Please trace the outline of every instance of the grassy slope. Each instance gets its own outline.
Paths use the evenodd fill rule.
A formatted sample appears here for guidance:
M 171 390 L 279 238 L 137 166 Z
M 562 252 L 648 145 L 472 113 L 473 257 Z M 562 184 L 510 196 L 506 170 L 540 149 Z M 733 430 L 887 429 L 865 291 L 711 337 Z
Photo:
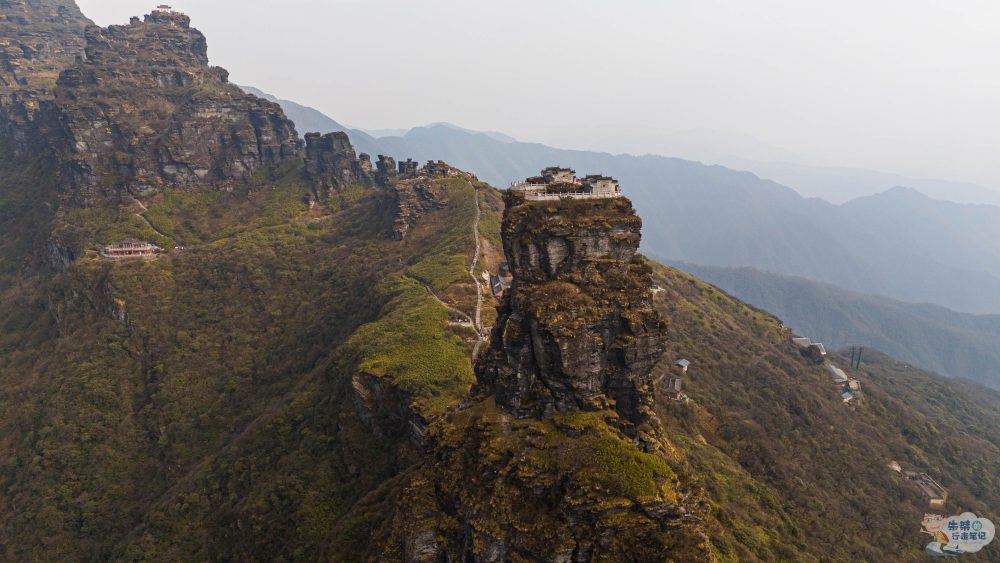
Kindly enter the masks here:
M 1000 316 L 959 313 L 936 305 L 907 303 L 879 296 L 860 294 L 806 279 L 779 275 L 748 268 L 720 268 L 683 264 L 680 268 L 720 287 L 738 298 L 774 313 L 799 332 L 836 348 L 859 344 L 878 349 L 897 358 L 945 375 L 969 378 L 994 388 L 1000 388 Z
M 683 504 L 700 516 L 712 556 L 722 561 L 835 561 L 920 559 L 928 538 L 920 533 L 920 520 L 929 509 L 917 489 L 887 468 L 890 461 L 928 472 L 950 490 L 951 500 L 943 512 L 950 514 L 969 510 L 997 520 L 1000 455 L 1000 394 L 921 371 L 876 355 L 858 375 L 864 386 L 864 402 L 854 409 L 844 405 L 825 368 L 807 362 L 789 342 L 791 333 L 774 317 L 741 303 L 713 287 L 676 270 L 655 265 L 656 281 L 667 291 L 656 300 L 669 325 L 668 351 L 659 369 L 665 374 L 673 360 L 682 356 L 694 361 L 685 383 L 695 402 L 683 405 L 658 396 L 657 407 L 668 438 L 668 452 L 653 464 L 607 426 L 601 413 L 581 415 L 579 429 L 565 416 L 547 422 L 515 421 L 496 411 L 488 397 L 450 416 L 431 429 L 434 456 L 423 472 L 412 476 L 395 522 L 393 541 L 427 528 L 458 534 L 461 520 L 440 512 L 433 499 L 460 499 L 479 528 L 501 534 L 512 525 L 526 534 L 514 550 L 529 548 L 548 554 L 571 541 L 561 527 L 565 507 L 589 503 L 586 483 L 592 478 L 602 485 L 601 502 L 626 507 L 654 491 L 668 498 L 691 494 Z M 655 539 L 644 534 L 640 520 L 618 528 L 621 538 L 645 537 L 643 548 L 673 546 L 692 558 L 705 554 L 690 535 Z M 998 545 L 970 560 L 997 558 Z M 529 538 L 546 537 L 551 544 L 532 545 Z M 575 465 L 568 473 L 560 461 L 570 459 Z M 667 472 L 657 467 L 664 460 L 670 465 Z
M 885 467 L 891 460 L 927 471 L 949 489 L 953 498 L 944 512 L 974 511 L 996 520 L 1000 497 L 996 467 L 1000 467 L 1000 394 L 965 383 L 953 385 L 951 381 L 880 357 L 859 373 L 866 401 L 856 409 L 845 408 L 824 370 L 806 362 L 787 343 L 787 336 L 778 321 L 687 275 L 665 267 L 657 267 L 658 281 L 667 290 L 659 304 L 670 324 L 668 361 L 684 356 L 693 362 L 685 387 L 696 402 L 691 406 L 660 400 L 658 409 L 673 440 L 686 454 L 686 468 L 676 468 L 704 487 L 717 523 L 736 531 L 737 543 L 718 542 L 720 552 L 736 559 L 783 559 L 886 560 L 890 558 L 918 558 L 927 538 L 919 533 L 921 516 L 929 509 L 915 489 Z M 977 560 L 997 558 L 1000 546 L 993 546 Z

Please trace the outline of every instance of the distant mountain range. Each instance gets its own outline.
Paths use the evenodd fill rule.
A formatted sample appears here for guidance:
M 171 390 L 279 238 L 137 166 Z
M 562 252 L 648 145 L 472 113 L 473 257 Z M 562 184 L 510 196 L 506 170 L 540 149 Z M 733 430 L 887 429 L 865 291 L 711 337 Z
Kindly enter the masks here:
M 726 267 L 749 267 L 826 282 L 857 292 L 882 295 L 908 302 L 929 302 L 967 313 L 1000 313 L 1000 248 L 994 242 L 1000 239 L 1000 206 L 960 204 L 932 199 L 911 188 L 896 188 L 837 206 L 821 199 L 803 197 L 791 188 L 749 173 L 720 166 L 661 156 L 636 156 L 554 148 L 544 145 L 496 138 L 495 134 L 477 133 L 445 124 L 411 129 L 405 135 L 376 138 L 364 132 L 343 127 L 332 120 L 320 121 L 311 109 L 280 101 L 292 119 L 302 119 L 299 130 L 346 130 L 359 151 L 420 160 L 439 159 L 477 174 L 480 178 L 498 187 L 554 164 L 573 167 L 581 172 L 610 174 L 620 179 L 645 223 L 643 251 L 663 259 Z
M 242 92 L 227 82 L 228 71 L 209 65 L 206 39 L 186 15 L 164 6 L 123 26 L 93 27 L 71 0 L 0 0 L 0 277 L 0 561 L 232 560 L 239 561 L 886 561 L 914 559 L 928 540 L 917 525 L 942 491 L 921 489 L 889 465 L 924 473 L 948 492 L 941 514 L 971 513 L 1000 522 L 1000 393 L 970 382 L 946 379 L 872 353 L 847 388 L 832 383 L 829 369 L 800 353 L 782 322 L 681 271 L 635 257 L 641 228 L 676 237 L 665 227 L 703 233 L 729 227 L 739 196 L 763 206 L 789 200 L 762 219 L 784 219 L 799 197 L 748 175 L 673 159 L 577 158 L 587 166 L 620 166 L 646 210 L 644 227 L 627 199 L 532 204 L 513 201 L 459 169 L 431 165 L 397 175 L 371 174 L 343 139 L 304 146 L 279 105 Z M 531 146 L 439 125 L 423 133 L 471 145 L 451 148 L 453 158 L 470 157 L 478 147 L 503 164 L 501 147 L 529 150 Z M 477 281 L 507 261 L 520 280 L 497 308 Z M 156 256 L 100 257 L 116 240 L 156 243 Z M 978 558 L 1000 561 L 996 541 Z M 831 351 L 826 362 L 846 369 L 846 359 Z M 931 231 L 944 229 L 937 218 L 920 216 Z M 576 162 L 558 150 L 538 157 Z M 649 203 L 668 197 L 661 216 Z M 325 120 L 301 107 L 302 119 Z
M 239 86 L 246 92 L 279 104 L 284 111 L 287 117 L 295 123 L 297 131 L 301 134 L 308 132 L 320 132 L 324 133 L 338 131 L 351 131 L 354 135 L 358 133 L 334 120 L 316 109 L 274 96 L 254 87 L 246 86 Z
M 769 312 L 780 318 L 794 330 L 838 350 L 856 344 L 873 347 L 896 358 L 942 374 L 966 378 L 1000 389 L 1000 315 L 972 315 L 960 313 L 935 305 L 905 303 L 887 298 L 857 293 L 802 278 L 777 275 L 750 268 L 720 268 L 675 262 L 675 266 L 716 286 L 737 298 Z
M 1000 191 L 969 183 L 932 179 L 911 178 L 895 174 L 858 168 L 807 165 L 789 162 L 761 161 L 735 157 L 727 157 L 717 161 L 724 165 L 748 171 L 791 187 L 805 197 L 817 197 L 836 204 L 844 203 L 854 199 L 883 192 L 892 187 L 903 186 L 912 188 L 932 198 L 960 203 L 1000 205 Z

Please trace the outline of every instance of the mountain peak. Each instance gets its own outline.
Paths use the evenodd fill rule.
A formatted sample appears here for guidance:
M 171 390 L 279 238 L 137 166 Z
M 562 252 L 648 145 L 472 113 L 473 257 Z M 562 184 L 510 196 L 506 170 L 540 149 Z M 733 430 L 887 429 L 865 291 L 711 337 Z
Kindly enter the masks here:
M 208 67 L 207 40 L 201 32 L 191 27 L 190 16 L 170 10 L 155 10 L 141 19 L 133 17 L 128 25 L 113 25 L 106 28 L 92 26 L 87 29 L 86 38 L 87 42 L 86 53 L 88 62 L 98 64 L 108 64 L 123 60 L 132 64 L 158 62 L 174 67 Z M 129 55 L 122 59 L 123 52 Z
M 11 127 L 22 126 L 33 119 L 39 108 L 39 101 L 49 99 L 59 70 L 70 64 L 85 51 L 84 29 L 93 23 L 84 16 L 72 0 L 6 0 L 0 3 L 0 37 L 2 41 L 0 48 L 0 133 L 7 133 Z M 14 146 L 17 152 L 27 152 L 26 146 Z
M 859 205 L 896 204 L 915 204 L 934 201 L 934 200 L 922 192 L 912 187 L 898 185 L 875 194 L 854 198 L 840 205 L 848 208 Z M 940 202 L 946 205 L 951 202 Z
M 500 132 L 494 131 L 479 131 L 466 128 L 447 122 L 436 122 L 420 127 L 415 127 L 408 131 L 407 135 L 418 133 L 425 131 L 448 131 L 462 133 L 468 135 L 481 135 L 503 143 L 514 143 L 519 142 L 515 138 Z
M 249 95 L 229 83 L 227 70 L 209 66 L 205 36 L 191 25 L 187 15 L 161 8 L 142 19 L 133 18 L 129 24 L 100 28 L 93 25 L 86 30 L 86 57 L 59 74 L 53 109 L 63 127 L 45 133 L 47 143 L 58 146 L 66 163 L 62 168 L 66 197 L 77 204 L 92 205 L 101 198 L 121 193 L 146 194 L 168 184 L 183 187 L 245 179 L 259 168 L 301 155 L 302 147 L 293 126 L 277 104 Z M 92 102 L 100 97 L 102 104 Z
M 897 185 L 877 195 L 896 198 L 921 199 L 930 199 L 928 196 L 916 189 L 908 186 Z
M 643 390 L 649 385 L 651 369 L 663 351 L 664 329 L 661 318 L 650 308 L 650 270 L 633 259 L 639 246 L 641 222 L 627 199 L 616 196 L 602 199 L 563 199 L 556 201 L 529 201 L 513 190 L 508 192 L 502 228 L 505 255 L 515 278 L 510 297 L 501 307 L 490 351 L 476 367 L 480 383 L 495 390 L 498 403 L 520 415 L 609 408 L 613 402 L 621 417 L 639 425 L 649 415 L 651 399 Z

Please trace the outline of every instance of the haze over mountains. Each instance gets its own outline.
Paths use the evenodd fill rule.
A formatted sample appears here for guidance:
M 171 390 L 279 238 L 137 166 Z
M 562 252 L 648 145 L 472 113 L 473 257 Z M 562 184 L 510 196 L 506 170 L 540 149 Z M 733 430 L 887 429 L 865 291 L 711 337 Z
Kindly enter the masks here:
M 914 188 L 932 198 L 961 203 L 1000 205 L 1000 190 L 972 183 L 911 176 L 876 170 L 825 163 L 815 157 L 770 144 L 742 131 L 711 129 L 673 130 L 656 128 L 646 125 L 632 124 L 628 127 L 595 127 L 581 131 L 581 137 L 572 141 L 571 148 L 617 153 L 665 155 L 747 171 L 790 187 L 805 197 L 819 197 L 837 205 L 856 198 L 880 193 L 898 185 Z M 404 136 L 406 131 L 374 136 Z M 613 151 L 594 147 L 614 147 Z
M 345 134 L 302 134 L 276 104 L 246 93 L 228 82 L 228 70 L 208 65 L 208 41 L 187 15 L 163 5 L 124 26 L 92 27 L 71 0 L 2 0 L 0 9 L 0 153 L 0 559 L 7 561 L 673 561 L 696 562 L 913 560 L 929 544 L 919 526 L 930 504 L 948 515 L 969 512 L 1000 522 L 1000 392 L 913 368 L 875 353 L 857 370 L 838 354 L 799 350 L 783 322 L 683 272 L 636 255 L 644 230 L 681 215 L 679 205 L 642 223 L 630 199 L 591 178 L 577 188 L 564 173 L 550 178 L 545 194 L 501 191 L 452 166 L 359 156 Z M 757 190 L 745 174 L 664 158 L 677 184 L 708 195 Z M 514 279 L 501 300 L 483 284 L 505 262 Z M 929 493 L 891 465 L 931 474 L 941 485 Z M 428 133 L 519 144 L 440 125 Z M 831 381 L 830 363 L 849 369 L 853 382 Z M 998 560 L 1000 544 L 993 543 L 979 557 Z M 351 93 L 373 89 L 361 80 Z
M 791 187 L 806 197 L 819 197 L 837 205 L 857 198 L 880 193 L 890 188 L 903 186 L 915 189 L 931 198 L 959 203 L 1000 205 L 1000 191 L 975 184 L 935 179 L 913 178 L 891 173 L 850 167 L 818 166 L 787 161 L 770 161 L 752 160 L 745 157 L 727 156 L 715 161 L 734 168 L 751 171 L 758 175 Z
M 895 358 L 947 375 L 967 378 L 1000 389 L 1000 315 L 966 315 L 935 305 L 906 303 L 882 297 L 862 294 L 798 277 L 783 276 L 751 268 L 721 268 L 675 262 L 677 267 L 777 316 L 799 334 L 807 335 L 833 349 L 842 350 L 849 346 L 860 344 L 885 352 Z
M 827 166 L 808 163 L 808 158 L 765 143 L 751 136 L 732 131 L 691 130 L 687 131 L 663 131 L 658 150 L 638 146 L 624 138 L 615 144 L 633 148 L 631 154 L 660 154 L 707 163 L 720 164 L 736 170 L 745 170 L 792 188 L 805 197 L 818 197 L 836 205 L 861 197 L 878 194 L 894 187 L 911 187 L 934 199 L 959 203 L 1000 205 L 1000 190 L 970 183 L 928 178 L 915 178 L 883 171 L 841 166 Z M 412 133 L 437 126 L 449 127 L 472 134 L 482 133 L 501 142 L 512 143 L 518 140 L 502 133 L 473 131 L 445 123 L 440 123 L 409 129 L 393 129 L 375 130 L 342 125 L 316 109 L 270 95 L 256 88 L 243 86 L 245 90 L 258 96 L 280 103 L 291 119 L 302 126 L 303 130 L 325 132 L 342 131 L 349 132 L 353 138 L 363 138 L 368 141 L 368 149 L 384 144 L 420 147 L 419 139 L 402 140 Z M 501 185 L 520 176 L 506 177 L 508 170 L 484 167 L 483 179 Z
M 981 186 L 941 181 L 908 179 L 894 174 L 847 168 L 828 168 L 728 159 L 795 183 L 797 191 L 749 173 L 675 158 L 624 155 L 560 149 L 483 134 L 444 124 L 411 129 L 404 134 L 379 137 L 344 127 L 319 112 L 292 102 L 278 100 L 290 116 L 317 130 L 347 130 L 360 151 L 419 159 L 442 158 L 475 172 L 497 186 L 551 162 L 612 174 L 621 179 L 646 222 L 643 249 L 648 255 L 677 264 L 742 299 L 777 315 L 798 331 L 823 341 L 835 348 L 861 343 L 939 373 L 969 378 L 993 386 L 1000 385 L 1000 336 L 994 317 L 969 315 L 1000 311 L 1000 257 L 991 241 L 1000 240 L 1000 208 L 989 205 L 970 205 L 930 198 L 928 194 L 968 201 L 991 201 L 997 194 Z M 810 191 L 822 199 L 802 197 Z
M 894 188 L 838 205 L 814 198 L 803 197 L 790 188 L 747 172 L 675 158 L 623 155 L 553 148 L 540 144 L 499 140 L 490 135 L 440 125 L 410 129 L 405 135 L 376 138 L 358 130 L 347 131 L 360 152 L 424 159 L 440 159 L 476 173 L 481 179 L 497 186 L 528 175 L 553 162 L 583 170 L 599 171 L 620 178 L 646 224 L 643 243 L 644 253 L 663 259 L 726 267 L 748 267 L 830 283 L 849 290 L 887 296 L 901 301 L 934 303 L 959 311 L 979 314 L 1000 312 L 1000 252 L 993 241 L 1000 240 L 1000 207 L 939 201 L 909 188 Z M 306 108 L 286 103 L 291 119 L 301 118 L 311 126 L 334 127 L 335 121 L 321 121 Z

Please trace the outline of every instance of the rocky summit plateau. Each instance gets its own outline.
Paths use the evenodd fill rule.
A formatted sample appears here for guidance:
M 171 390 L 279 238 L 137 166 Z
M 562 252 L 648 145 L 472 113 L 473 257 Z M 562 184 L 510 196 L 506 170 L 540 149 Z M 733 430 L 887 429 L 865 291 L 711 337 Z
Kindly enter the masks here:
M 968 382 L 948 380 L 868 350 L 861 368 L 831 349 L 804 356 L 800 337 L 771 315 L 639 253 L 644 229 L 673 217 L 639 219 L 631 199 L 633 187 L 590 169 L 584 178 L 558 166 L 501 190 L 444 161 L 383 150 L 358 153 L 355 133 L 300 131 L 277 104 L 239 90 L 210 59 L 210 43 L 186 15 L 164 6 L 124 24 L 98 28 L 70 0 L 0 0 L 0 499 L 0 561 L 335 561 L 339 562 L 842 561 L 918 560 L 928 539 L 920 527 L 926 511 L 973 512 L 1000 522 L 1000 394 Z M 999 559 L 993 545 L 978 560 Z

